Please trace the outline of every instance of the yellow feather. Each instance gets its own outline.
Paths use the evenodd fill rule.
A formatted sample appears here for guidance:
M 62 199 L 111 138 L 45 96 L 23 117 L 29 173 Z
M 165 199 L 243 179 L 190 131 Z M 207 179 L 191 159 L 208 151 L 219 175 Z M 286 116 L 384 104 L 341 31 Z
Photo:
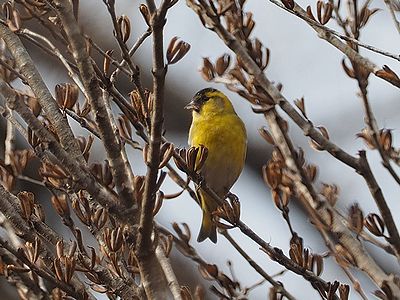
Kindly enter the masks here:
M 220 91 L 207 89 L 209 92 L 200 91 L 197 95 L 201 94 L 203 98 L 197 100 L 199 107 L 198 111 L 193 110 L 192 117 L 193 119 L 189 134 L 189 144 L 192 146 L 197 146 L 204 145 L 208 150 L 208 156 L 200 171 L 209 187 L 215 191 L 221 197 L 225 197 L 228 192 L 239 176 L 243 168 L 245 161 L 247 142 L 245 126 L 242 121 L 237 115 L 229 99 Z M 209 238 L 216 243 L 216 229 L 211 219 L 212 212 L 216 209 L 216 205 L 215 201 L 200 189 L 197 194 L 201 201 L 203 213 L 203 219 L 198 241 Z M 196 96 L 194 102 L 196 105 Z

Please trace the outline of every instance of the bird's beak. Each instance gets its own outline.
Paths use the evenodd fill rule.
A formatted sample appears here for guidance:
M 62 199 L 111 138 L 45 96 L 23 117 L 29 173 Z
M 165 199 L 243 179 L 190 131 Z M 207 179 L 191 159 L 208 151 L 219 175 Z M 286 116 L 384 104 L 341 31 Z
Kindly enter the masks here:
M 193 101 L 191 101 L 191 102 L 187 104 L 184 108 L 188 110 L 195 110 L 193 111 L 199 112 L 200 108 L 198 104 L 199 103 L 197 103 Z

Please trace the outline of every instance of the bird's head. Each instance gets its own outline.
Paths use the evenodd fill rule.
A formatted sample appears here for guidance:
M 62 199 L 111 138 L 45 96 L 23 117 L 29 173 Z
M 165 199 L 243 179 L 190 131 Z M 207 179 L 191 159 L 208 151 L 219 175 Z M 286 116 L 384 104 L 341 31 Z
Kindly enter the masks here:
M 192 100 L 189 104 L 185 106 L 185 108 L 193 111 L 193 115 L 209 116 L 224 113 L 222 114 L 231 113 L 235 113 L 234 109 L 228 97 L 218 90 L 213 88 L 205 88 L 196 93 Z

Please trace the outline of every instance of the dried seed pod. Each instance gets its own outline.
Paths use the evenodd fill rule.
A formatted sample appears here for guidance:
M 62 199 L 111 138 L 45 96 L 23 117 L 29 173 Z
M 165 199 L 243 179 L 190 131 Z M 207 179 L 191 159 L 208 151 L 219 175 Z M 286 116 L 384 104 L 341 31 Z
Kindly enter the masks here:
M 173 228 L 178 235 L 181 240 L 188 244 L 191 238 L 191 232 L 189 226 L 185 223 L 181 223 L 183 227 L 184 230 L 181 229 L 179 225 L 175 222 L 172 225 Z
M 305 101 L 303 96 L 302 98 L 298 99 L 295 100 L 294 103 L 295 104 L 298 109 L 299 107 L 299 109 L 304 117 L 307 118 L 306 112 L 305 109 Z
M 110 70 L 110 68 L 112 57 L 114 50 L 107 50 L 106 53 L 105 57 L 104 55 L 103 66 L 103 71 L 105 75 L 109 74 Z
M 10 264 L 11 265 L 7 265 L 7 272 L 12 273 L 10 272 L 19 273 L 27 273 L 31 271 L 29 268 L 25 268 L 23 267 L 17 266 Z
M 383 150 L 387 152 L 391 150 L 392 148 L 392 137 L 391 130 L 389 129 L 381 129 L 380 131 L 379 142 Z
M 178 37 L 174 36 L 176 37 L 172 38 L 167 49 L 166 56 L 168 64 L 171 65 L 176 63 L 182 59 L 188 52 L 189 51 L 191 46 L 187 43 L 183 41 L 178 41 Z
M 117 26 L 118 24 L 117 30 L 119 30 L 119 36 L 121 36 L 123 42 L 126 43 L 130 36 L 131 31 L 131 27 L 129 18 L 127 16 L 123 15 L 117 19 Z
M 289 255 L 292 260 L 298 264 L 298 265 L 303 266 L 304 263 L 303 258 L 303 240 L 296 234 L 291 238 L 290 242 L 290 246 Z
M 153 212 L 153 216 L 155 216 L 160 210 L 162 206 L 164 197 L 164 193 L 162 191 L 158 191 L 156 195 L 156 198 L 154 207 Z
M 209 81 L 213 80 L 215 77 L 215 70 L 213 65 L 208 58 L 203 58 L 203 65 L 200 71 L 202 76 L 204 80 Z
M 361 232 L 363 228 L 364 219 L 363 217 L 363 213 L 358 204 L 359 203 L 355 203 L 349 208 L 348 213 L 348 221 L 351 229 L 354 230 L 357 235 L 359 235 Z
M 56 246 L 56 250 L 57 258 L 60 259 L 64 257 L 64 244 L 63 240 L 59 240 L 58 242 L 57 240 Z
M 8 1 L 2 5 L 2 9 L 5 15 L 7 25 L 11 31 L 16 32 L 21 29 L 22 24 L 20 15 L 18 11 L 16 9 L 13 4 L 13 2 Z
M 337 290 L 339 286 L 339 282 L 335 280 L 334 283 L 330 283 L 327 295 L 327 299 L 330 300 L 335 298 L 336 290 Z
M 151 17 L 150 13 L 147 6 L 145 4 L 141 4 L 139 7 L 139 9 L 148 27 L 151 27 L 150 21 Z
M 240 82 L 240 84 L 244 87 L 246 87 L 248 82 L 242 70 L 242 69 L 237 66 L 234 66 L 236 67 L 230 69 L 229 74 L 230 76 Z
M 344 70 L 347 75 L 348 76 L 353 79 L 356 79 L 356 77 L 355 73 L 353 69 L 347 66 L 345 59 L 342 59 L 342 66 Z
M 25 150 L 14 150 L 13 155 L 11 155 L 10 160 L 11 160 L 10 165 L 11 163 L 12 170 L 8 170 L 14 175 L 17 175 L 22 174 L 25 169 L 27 165 L 35 156 L 34 152 L 31 150 L 23 149 Z
M 25 220 L 29 220 L 34 210 L 34 205 L 35 201 L 34 198 L 34 194 L 30 192 L 24 191 L 17 193 L 17 196 L 20 201 L 22 216 Z
M 322 274 L 323 270 L 323 265 L 324 267 L 323 260 L 322 256 L 317 254 L 313 254 L 312 257 L 312 264 L 313 268 L 312 271 L 318 276 L 320 276 Z
M 320 23 L 323 25 L 324 25 L 331 19 L 332 15 L 333 7 L 331 3 L 330 2 L 324 3 L 323 1 L 319 0 L 317 3 L 317 15 L 319 23 Z
M 225 201 L 215 210 L 213 214 L 214 218 L 217 222 L 218 227 L 220 227 L 223 229 L 229 229 L 235 227 L 238 222 L 240 219 L 240 203 L 237 197 L 231 197 L 233 198 L 229 198 L 230 200 L 230 204 L 226 201 Z M 231 225 L 228 225 L 218 222 L 218 218 L 220 218 L 228 222 Z
M 255 22 L 253 18 L 253 14 L 251 12 L 247 12 L 245 13 L 245 17 L 243 20 L 243 24 L 242 28 L 243 34 L 246 39 L 249 37 L 253 30 L 255 26 Z
M 358 132 L 356 136 L 363 139 L 366 145 L 372 150 L 376 149 L 376 147 L 375 142 L 370 130 L 367 128 L 363 128 L 359 134 Z
M 80 228 L 75 228 L 75 233 L 76 239 L 78 246 L 78 247 L 81 252 L 85 252 L 86 251 L 85 247 L 83 243 L 82 234 L 80 230 L 78 229 Z
M 375 72 L 375 75 L 386 80 L 394 85 L 398 87 L 400 87 L 400 80 L 396 73 L 390 69 L 387 65 L 384 65 L 382 69 Z
M 64 281 L 69 284 L 75 271 L 76 263 L 76 261 L 74 257 L 66 257 L 64 262 L 65 270 L 64 277 Z
M 282 169 L 278 163 L 270 160 L 267 164 L 267 165 L 263 166 L 262 170 L 263 174 L 264 182 L 266 182 L 269 187 L 274 190 L 278 188 L 282 181 Z
M 55 258 L 53 262 L 53 268 L 54 266 L 56 276 L 59 281 L 63 281 L 64 279 L 63 271 L 62 268 L 61 263 L 59 258 Z
M 106 220 L 108 219 L 103 217 L 107 214 L 104 208 L 98 208 L 91 217 L 91 221 L 94 226 L 98 229 L 104 228 L 102 227 L 105 225 Z
M 340 284 L 339 288 L 340 300 L 347 300 L 349 299 L 349 295 L 350 289 L 349 285 L 345 284 Z
M 90 169 L 93 175 L 103 184 L 111 188 L 114 186 L 114 183 L 112 174 L 111 169 L 107 160 L 105 160 L 103 164 L 97 163 L 93 163 L 90 167 Z
M 162 248 L 167 258 L 168 256 L 169 258 L 170 252 L 171 252 L 173 243 L 173 239 L 172 235 L 166 235 L 168 236 L 160 235 L 160 239 L 159 241 Z
M 330 185 L 323 183 L 323 186 L 321 192 L 320 192 L 325 198 L 329 203 L 331 206 L 335 206 L 336 203 L 338 198 L 339 191 L 337 186 L 335 185 Z
M 190 172 L 195 172 L 196 168 L 196 162 L 198 153 L 200 148 L 198 147 L 190 147 L 186 152 L 186 161 L 187 167 Z
M 160 169 L 166 166 L 174 153 L 175 149 L 174 150 L 174 145 L 170 143 L 163 143 L 163 145 L 161 147 L 160 154 L 161 160 L 159 166 Z
M 293 0 L 281 0 L 281 1 L 286 8 L 290 10 L 293 10 L 295 4 Z
M 324 148 L 320 146 L 317 142 L 311 139 L 310 140 L 310 146 L 314 149 L 318 151 L 323 151 L 324 149 Z M 327 130 L 324 126 L 318 126 L 316 127 L 327 140 L 329 140 L 329 134 Z
M 118 118 L 118 125 L 117 123 L 119 133 L 123 139 L 128 140 L 132 140 L 132 131 L 131 124 L 127 116 L 122 114 Z
M 63 110 L 68 109 L 72 109 L 73 105 L 74 106 L 78 99 L 79 94 L 79 90 L 77 85 L 69 83 L 65 83 L 63 84 L 57 84 L 55 88 L 56 100 L 59 105 Z
M 379 237 L 380 237 L 384 236 L 385 226 L 384 222 L 383 221 L 380 216 L 374 213 L 369 213 L 371 214 L 368 214 L 364 221 L 364 224 L 367 229 L 373 234 Z
M 133 182 L 134 188 L 134 199 L 140 204 L 143 197 L 145 182 L 145 177 L 143 176 L 134 176 Z
M 240 219 L 240 217 L 241 211 L 240 202 L 237 196 L 233 194 L 230 193 L 228 197 L 230 201 L 231 206 L 233 210 L 233 214 L 237 223 Z
M 269 144 L 274 145 L 275 145 L 275 143 L 272 136 L 269 132 L 265 127 L 258 129 L 259 134 L 264 138 L 264 140 L 268 142 Z
M 73 199 L 72 203 L 72 207 L 73 207 L 75 213 L 81 222 L 87 226 L 91 226 L 90 217 L 82 211 L 81 206 L 79 203 L 80 202 L 76 199 Z
M 228 69 L 230 62 L 231 58 L 229 54 L 224 54 L 218 58 L 216 62 L 215 70 L 218 75 L 220 76 L 224 75 L 225 71 Z
M 198 173 L 202 168 L 208 156 L 208 150 L 205 146 L 201 145 L 198 148 L 197 160 L 195 168 L 195 172 Z
M 382 9 L 374 8 L 376 9 L 369 9 L 368 6 L 363 6 L 360 12 L 359 21 L 360 19 L 360 28 L 364 27 L 367 23 L 369 21 L 370 17 Z
M 317 21 L 314 16 L 312 12 L 311 6 L 309 4 L 306 9 L 307 14 L 309 18 L 316 22 Z
M 90 149 L 93 143 L 94 139 L 92 135 L 89 135 L 87 141 L 84 136 L 80 136 L 77 138 L 80 149 L 85 160 L 87 163 L 90 153 Z
M 31 110 L 35 117 L 38 117 L 40 114 L 42 109 L 40 104 L 36 97 L 28 96 L 25 97 L 26 101 L 24 102 L 26 102 L 28 106 Z
M 70 248 L 68 252 L 68 256 L 71 257 L 73 257 L 75 255 L 77 247 L 77 245 L 76 241 L 73 241 Z
M 317 176 L 318 170 L 317 166 L 312 164 L 307 164 L 305 167 L 305 172 L 307 176 L 308 179 L 312 182 L 314 182 L 315 181 Z
M 40 144 L 40 140 L 39 139 L 35 134 L 29 126 L 28 129 L 28 143 L 34 148 L 35 148 Z
M 34 213 L 38 218 L 41 222 L 45 222 L 45 212 L 41 204 L 36 203 L 34 206 Z
M 52 195 L 51 200 L 52 204 L 56 211 L 60 216 L 64 218 L 66 217 L 70 217 L 70 212 L 68 204 L 68 199 L 66 194 L 61 194 L 63 195 L 53 196 Z

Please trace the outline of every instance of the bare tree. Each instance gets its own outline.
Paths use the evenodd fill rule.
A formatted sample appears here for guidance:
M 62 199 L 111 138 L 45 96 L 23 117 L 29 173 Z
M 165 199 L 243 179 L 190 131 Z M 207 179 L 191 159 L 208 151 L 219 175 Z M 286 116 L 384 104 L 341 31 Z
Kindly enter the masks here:
M 202 277 L 215 282 L 210 290 L 220 299 L 246 299 L 253 288 L 265 282 L 270 284 L 269 299 L 300 299 L 301 295 L 286 289 L 284 283 L 262 268 L 228 232 L 235 227 L 256 244 L 266 257 L 309 283 L 323 299 L 348 299 L 351 287 L 364 299 L 369 299 L 353 270 L 367 275 L 377 288 L 375 296 L 380 299 L 400 299 L 399 274 L 388 274 L 368 252 L 364 244 L 371 243 L 400 261 L 400 237 L 395 220 L 367 159 L 366 149 L 353 156 L 329 139 L 328 128 L 314 125 L 307 115 L 304 97 L 291 103 L 282 93 L 282 86 L 274 83 L 265 73 L 270 59 L 270 51 L 252 32 L 256 23 L 251 12 L 246 11 L 245 0 L 187 0 L 188 12 L 199 18 L 206 29 L 213 31 L 232 52 L 221 56 L 214 62 L 204 57 L 201 73 L 205 80 L 223 84 L 252 105 L 254 113 L 263 115 L 267 126 L 258 132 L 273 147 L 272 156 L 263 168 L 263 178 L 271 191 L 273 200 L 289 228 L 289 250 L 281 249 L 264 240 L 242 220 L 240 200 L 233 193 L 223 200 L 211 190 L 195 166 L 196 159 L 207 160 L 206 151 L 200 148 L 179 149 L 164 136 L 164 116 L 165 80 L 169 66 L 178 63 L 191 48 L 187 42 L 174 38 L 165 47 L 163 34 L 169 10 L 173 9 L 178 0 L 148 1 L 138 7 L 148 28 L 131 47 L 127 46 L 133 26 L 127 16 L 117 14 L 115 0 L 98 1 L 107 8 L 119 50 L 105 50 L 78 25 L 79 0 L 14 0 L 2 4 L 3 15 L 0 21 L 0 35 L 2 46 L 0 50 L 0 110 L 5 121 L 4 156 L 0 161 L 0 205 L 2 233 L 0 237 L 0 274 L 13 284 L 21 299 L 95 299 L 97 291 L 112 299 L 205 299 L 204 290 L 199 284 L 194 291 L 179 284 L 168 255 L 174 247 L 197 264 Z M 292 0 L 269 0 L 275 5 L 305 22 L 323 39 L 344 54 L 343 68 L 348 77 L 357 82 L 365 114 L 365 128 L 358 134 L 371 150 L 377 150 L 384 166 L 398 185 L 400 181 L 395 166 L 400 164 L 399 150 L 392 144 L 392 130 L 379 127 L 368 99 L 368 79 L 373 76 L 400 88 L 400 79 L 387 65 L 380 67 L 360 54 L 360 47 L 398 61 L 399 56 L 359 41 L 360 33 L 377 11 L 369 1 L 348 0 L 348 14 L 343 14 L 341 1 L 320 1 L 304 9 Z M 194 248 L 189 226 L 173 223 L 174 233 L 157 223 L 155 217 L 166 199 L 176 198 L 186 191 L 197 202 L 196 193 L 188 186 L 191 181 L 212 196 L 219 208 L 212 214 L 220 233 L 263 279 L 251 287 L 244 287 L 238 279 L 221 271 L 219 267 L 204 260 Z M 335 208 L 339 189 L 333 184 L 325 184 L 320 190 L 316 183 L 317 166 L 306 162 L 304 151 L 296 148 L 290 135 L 288 119 L 300 128 L 314 150 L 327 152 L 363 178 L 380 212 L 365 215 L 358 204 L 353 204 L 347 214 Z M 43 80 L 22 41 L 38 48 L 50 57 L 55 57 L 72 81 L 56 85 L 54 98 Z M 316 231 L 324 239 L 327 253 L 314 253 L 303 245 L 303 240 L 291 223 L 289 204 L 295 198 L 305 210 Z M 26 180 L 49 192 L 51 203 L 61 221 L 74 238 L 70 242 L 56 232 L 53 224 L 47 220 L 43 209 L 34 193 L 20 188 Z M 152 40 L 152 86 L 147 90 L 141 80 L 141 69 L 132 58 L 147 38 Z M 324 280 L 323 265 L 328 256 L 332 258 L 348 277 L 352 285 Z M 136 175 L 126 148 L 140 151 L 147 169 L 145 176 Z M 108 158 L 102 163 L 88 163 L 94 140 L 99 140 Z M 177 194 L 166 194 L 162 191 L 164 179 L 168 176 L 182 189 Z M 400 6 L 396 1 L 386 0 L 386 5 L 394 25 L 400 32 L 396 14 Z M 133 86 L 129 97 L 125 97 L 117 84 L 125 76 Z M 26 167 L 34 161 L 40 164 L 34 175 L 26 176 Z M 70 123 L 77 122 L 87 134 L 78 138 Z M 19 151 L 16 146 L 19 135 L 28 143 L 25 149 Z M 326 26 L 329 21 L 338 23 L 341 33 Z M 98 242 L 94 248 L 88 245 L 88 233 Z M 95 60 L 97 54 L 102 57 L 102 67 Z

